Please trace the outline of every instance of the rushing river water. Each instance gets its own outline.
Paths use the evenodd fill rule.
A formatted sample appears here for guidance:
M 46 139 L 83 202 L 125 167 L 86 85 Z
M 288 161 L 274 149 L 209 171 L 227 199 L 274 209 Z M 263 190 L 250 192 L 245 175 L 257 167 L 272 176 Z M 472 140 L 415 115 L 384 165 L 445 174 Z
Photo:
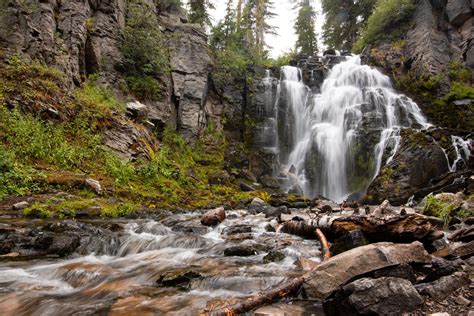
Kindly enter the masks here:
M 230 211 L 225 221 L 216 228 L 206 228 L 199 223 L 200 214 L 173 215 L 161 220 L 136 220 L 116 223 L 123 229 L 117 232 L 117 239 L 97 236 L 101 243 L 95 243 L 96 254 L 75 255 L 65 260 L 60 259 L 20 261 L 0 261 L 0 315 L 87 315 L 91 314 L 124 315 L 164 314 L 177 315 L 197 315 L 206 305 L 209 300 L 243 296 L 273 287 L 285 279 L 301 274 L 294 262 L 301 256 L 316 261 L 320 261 L 320 249 L 317 241 L 306 240 L 286 234 L 266 231 L 265 227 L 270 221 L 262 215 L 248 215 L 246 211 Z M 225 250 L 237 246 L 246 249 L 252 249 L 253 253 L 248 257 L 224 256 Z M 286 256 L 281 262 L 264 263 L 263 258 L 271 250 L 279 250 Z M 246 231 L 242 234 L 233 234 L 232 230 Z

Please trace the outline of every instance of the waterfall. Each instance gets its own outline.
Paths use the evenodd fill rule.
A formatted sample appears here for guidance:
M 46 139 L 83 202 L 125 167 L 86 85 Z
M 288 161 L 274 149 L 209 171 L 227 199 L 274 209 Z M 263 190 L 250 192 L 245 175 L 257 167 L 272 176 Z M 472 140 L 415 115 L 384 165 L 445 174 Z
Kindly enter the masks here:
M 388 77 L 366 65 L 361 65 L 360 56 L 353 56 L 334 66 L 324 81 L 319 94 L 312 94 L 310 89 L 303 83 L 301 70 L 295 67 L 282 66 L 278 100 L 272 106 L 277 132 L 275 145 L 278 149 L 280 170 L 276 176 L 284 176 L 291 180 L 285 181 L 285 189 L 299 191 L 310 197 L 321 196 L 340 202 L 352 194 L 362 195 L 385 163 L 390 162 L 399 146 L 401 128 L 405 127 L 424 128 L 429 126 L 416 103 L 409 98 L 394 91 Z

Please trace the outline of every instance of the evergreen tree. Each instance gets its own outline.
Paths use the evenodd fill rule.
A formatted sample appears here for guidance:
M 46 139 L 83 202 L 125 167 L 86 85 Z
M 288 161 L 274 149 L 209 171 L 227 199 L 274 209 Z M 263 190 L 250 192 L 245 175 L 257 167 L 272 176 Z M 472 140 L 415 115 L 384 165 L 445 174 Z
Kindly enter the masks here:
M 298 10 L 298 14 L 297 19 L 294 26 L 295 30 L 297 36 L 296 47 L 300 52 L 308 55 L 312 55 L 318 52 L 316 31 L 315 30 L 315 26 L 316 12 L 311 4 L 311 0 L 300 0 L 297 6 Z
M 265 42 L 265 35 L 273 33 L 275 28 L 268 23 L 268 20 L 276 15 L 272 12 L 273 6 L 273 2 L 270 0 L 248 0 L 245 5 L 242 12 L 242 18 L 240 24 L 240 28 L 243 35 L 243 41 L 244 48 L 257 57 L 263 57 L 265 48 L 267 46 Z
M 210 16 L 208 10 L 210 9 L 214 9 L 214 7 L 212 3 L 208 0 L 190 0 L 189 3 L 189 18 L 190 22 L 199 24 L 203 26 L 207 25 L 211 26 L 211 21 Z
M 325 14 L 326 20 L 323 26 L 323 38 L 326 45 L 336 49 L 350 51 L 362 28 L 366 23 L 373 10 L 376 0 L 322 0 L 322 7 Z

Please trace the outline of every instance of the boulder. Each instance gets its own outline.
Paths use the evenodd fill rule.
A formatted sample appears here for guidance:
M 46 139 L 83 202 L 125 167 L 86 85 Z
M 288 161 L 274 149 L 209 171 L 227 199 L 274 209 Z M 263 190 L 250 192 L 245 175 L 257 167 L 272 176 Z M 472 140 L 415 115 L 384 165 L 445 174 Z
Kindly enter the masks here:
M 201 224 L 205 226 L 216 226 L 226 219 L 226 213 L 223 207 L 220 207 L 209 211 L 202 215 L 201 220 Z
M 127 111 L 127 116 L 128 116 L 133 119 L 138 120 L 142 120 L 148 117 L 148 109 L 146 105 L 140 102 L 136 101 L 133 102 L 129 102 L 126 107 Z
M 240 234 L 244 233 L 248 233 L 252 232 L 252 227 L 247 225 L 238 225 L 234 226 L 226 227 L 222 232 L 222 234 L 229 236 L 230 235 Z
M 310 299 L 325 299 L 340 286 L 353 279 L 364 274 L 387 267 L 407 263 L 427 263 L 431 262 L 431 257 L 426 251 L 420 242 L 414 242 L 410 244 L 395 244 L 386 242 L 373 244 L 352 249 L 341 254 L 337 255 L 322 263 L 305 277 L 305 289 L 307 294 Z
M 442 300 L 460 288 L 468 286 L 472 283 L 467 273 L 461 272 L 455 272 L 454 274 L 442 277 L 440 279 L 430 283 L 425 283 L 419 284 L 415 286 L 419 293 L 423 295 L 427 295 L 438 300 Z
M 270 216 L 276 213 L 276 209 L 265 202 L 262 199 L 258 198 L 254 198 L 250 204 L 249 207 L 249 212 L 252 214 L 263 213 Z
M 281 252 L 279 251 L 275 251 L 271 250 L 263 259 L 263 263 L 267 264 L 268 263 L 273 262 L 277 262 L 281 261 L 285 259 L 285 255 Z
M 257 254 L 258 253 L 257 249 L 251 246 L 239 245 L 238 246 L 234 246 L 226 248 L 224 251 L 224 256 L 233 256 L 244 257 L 253 256 Z
M 451 244 L 449 248 L 449 255 L 451 256 L 465 258 L 474 255 L 474 241 L 471 241 L 467 243 L 459 243 Z
M 454 26 L 460 26 L 468 19 L 472 16 L 472 13 L 470 0 L 448 0 L 446 6 L 446 14 L 448 17 L 450 23 Z
M 423 304 L 423 299 L 418 293 L 410 281 L 404 279 L 389 277 L 375 279 L 367 278 L 357 280 L 344 286 L 322 304 L 327 315 L 396 315 L 416 309 Z

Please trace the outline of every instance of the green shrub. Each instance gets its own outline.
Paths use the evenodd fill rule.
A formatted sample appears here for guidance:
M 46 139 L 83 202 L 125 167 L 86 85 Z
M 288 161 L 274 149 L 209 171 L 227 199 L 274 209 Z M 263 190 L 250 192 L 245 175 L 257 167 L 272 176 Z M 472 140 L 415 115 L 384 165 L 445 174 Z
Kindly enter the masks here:
M 352 49 L 356 52 L 361 52 L 366 45 L 375 43 L 379 41 L 397 38 L 401 35 L 406 28 L 403 24 L 412 14 L 415 8 L 415 0 L 378 0 L 375 6 L 375 8 L 360 36 Z
M 135 169 L 133 165 L 121 159 L 117 156 L 112 153 L 107 153 L 105 160 L 105 169 L 108 175 L 114 179 L 115 184 L 124 185 L 129 183 L 135 179 Z
M 149 100 L 158 100 L 160 96 L 161 91 L 160 82 L 156 79 L 152 77 L 147 75 L 141 76 L 128 76 L 126 79 L 129 90 L 136 96 L 142 99 Z
M 471 78 L 471 72 L 468 68 L 462 67 L 461 63 L 457 62 L 452 62 L 450 65 L 449 72 L 449 76 L 451 80 L 461 82 L 469 82 Z
M 164 37 L 160 30 L 155 10 L 152 5 L 147 4 L 145 0 L 134 0 L 129 2 L 126 26 L 122 32 L 122 39 L 120 48 L 125 59 L 125 65 L 127 69 L 127 73 L 131 75 L 156 75 L 166 71 L 169 63 L 168 53 L 164 41 Z

